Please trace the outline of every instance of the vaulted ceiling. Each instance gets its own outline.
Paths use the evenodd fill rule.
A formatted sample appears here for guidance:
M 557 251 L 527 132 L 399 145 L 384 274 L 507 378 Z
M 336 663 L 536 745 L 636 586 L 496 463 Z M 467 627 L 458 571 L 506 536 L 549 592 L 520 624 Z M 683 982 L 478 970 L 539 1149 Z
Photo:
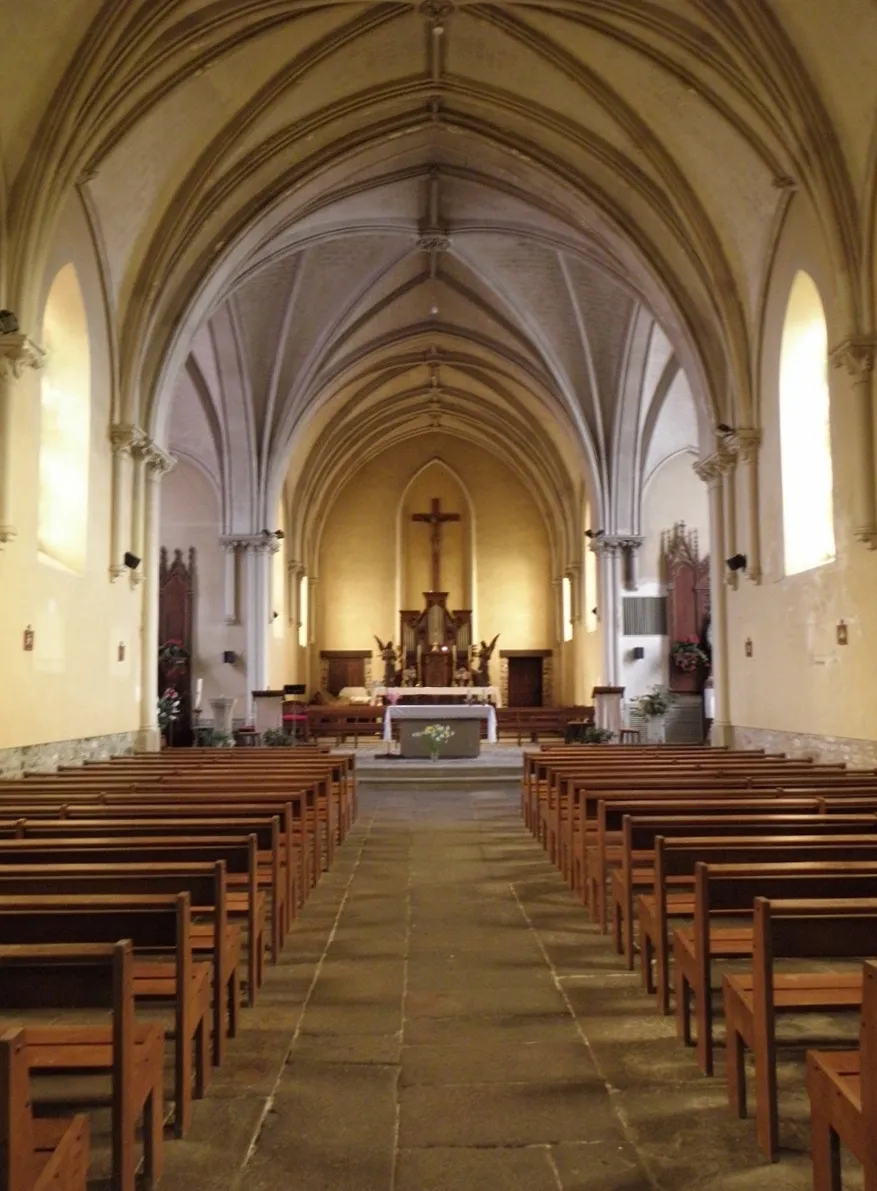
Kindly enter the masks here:
M 65 195 L 76 185 L 86 205 L 104 274 L 116 364 L 117 408 L 202 466 L 218 482 L 225 529 L 258 529 L 270 518 L 284 479 L 293 509 L 320 509 L 358 461 L 434 428 L 463 435 L 503 454 L 535 491 L 560 537 L 585 484 L 608 526 L 635 529 L 637 486 L 659 411 L 641 414 L 682 369 L 696 400 L 703 443 L 717 420 L 750 425 L 761 304 L 772 247 L 790 196 L 801 192 L 820 220 L 839 276 L 862 277 L 872 203 L 877 4 L 868 0 L 521 0 L 499 3 L 459 0 L 29 0 L 4 12 L 5 34 L 0 51 L 0 142 L 4 161 L 2 291 L 5 302 L 34 317 L 34 287 Z M 871 294 L 854 284 L 844 295 L 851 330 L 866 323 Z

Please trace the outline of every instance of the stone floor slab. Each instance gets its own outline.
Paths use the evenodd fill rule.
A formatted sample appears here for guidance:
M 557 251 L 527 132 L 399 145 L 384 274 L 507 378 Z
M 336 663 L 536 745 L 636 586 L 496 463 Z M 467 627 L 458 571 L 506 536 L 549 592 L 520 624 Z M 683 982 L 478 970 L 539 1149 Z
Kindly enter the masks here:
M 503 1148 L 479 1149 L 435 1147 L 427 1150 L 402 1149 L 398 1158 L 395 1191 L 461 1191 L 465 1189 L 495 1191 L 557 1191 L 557 1185 L 546 1148 Z

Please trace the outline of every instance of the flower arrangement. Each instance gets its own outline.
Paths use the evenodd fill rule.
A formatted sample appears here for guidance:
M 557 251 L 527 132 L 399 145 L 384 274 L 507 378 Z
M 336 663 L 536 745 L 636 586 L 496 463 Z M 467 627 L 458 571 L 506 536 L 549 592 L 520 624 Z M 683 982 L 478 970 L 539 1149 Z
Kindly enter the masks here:
M 447 743 L 453 736 L 454 732 L 448 725 L 436 724 L 430 724 L 414 735 L 418 737 L 424 737 L 428 744 L 431 760 L 437 760 L 442 745 Z
M 179 717 L 181 707 L 179 693 L 173 688 L 167 687 L 157 703 L 157 715 L 158 725 L 161 731 L 165 731 L 173 721 Z
M 183 646 L 181 641 L 174 639 L 169 639 L 158 648 L 158 663 L 169 673 L 175 673 L 183 669 L 189 658 L 188 653 Z
M 266 729 L 262 734 L 261 739 L 263 745 L 269 747 L 291 747 L 293 743 L 292 737 L 282 728 L 274 727 Z
M 679 670 L 686 672 L 693 672 L 701 665 L 708 665 L 708 656 L 700 646 L 698 637 L 690 636 L 676 641 L 671 647 L 670 652 L 671 658 Z
M 230 748 L 235 747 L 235 740 L 232 733 L 222 731 L 215 728 L 209 728 L 204 731 L 201 740 L 202 747 L 221 748 Z
M 409 667 L 402 670 L 402 686 L 407 687 L 415 686 L 417 676 L 417 672 L 415 668 Z
M 635 700 L 636 707 L 643 716 L 650 719 L 663 717 L 672 706 L 673 700 L 666 688 L 654 686 L 649 693 Z

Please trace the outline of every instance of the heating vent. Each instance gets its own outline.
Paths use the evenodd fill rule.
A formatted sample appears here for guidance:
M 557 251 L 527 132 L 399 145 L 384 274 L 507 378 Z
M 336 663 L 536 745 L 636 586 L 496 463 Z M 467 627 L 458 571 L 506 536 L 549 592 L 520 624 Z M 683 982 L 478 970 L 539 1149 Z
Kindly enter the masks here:
M 652 597 L 626 597 L 623 601 L 623 631 L 625 636 L 662 636 L 667 634 L 667 596 L 654 596 Z

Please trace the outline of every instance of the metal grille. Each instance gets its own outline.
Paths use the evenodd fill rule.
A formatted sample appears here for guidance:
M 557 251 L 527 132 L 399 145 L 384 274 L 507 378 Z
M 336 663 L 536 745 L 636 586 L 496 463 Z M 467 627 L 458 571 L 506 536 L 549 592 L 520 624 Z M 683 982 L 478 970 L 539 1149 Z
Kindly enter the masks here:
M 651 597 L 626 597 L 623 601 L 623 631 L 625 636 L 663 636 L 667 634 L 667 596 L 653 596 Z

